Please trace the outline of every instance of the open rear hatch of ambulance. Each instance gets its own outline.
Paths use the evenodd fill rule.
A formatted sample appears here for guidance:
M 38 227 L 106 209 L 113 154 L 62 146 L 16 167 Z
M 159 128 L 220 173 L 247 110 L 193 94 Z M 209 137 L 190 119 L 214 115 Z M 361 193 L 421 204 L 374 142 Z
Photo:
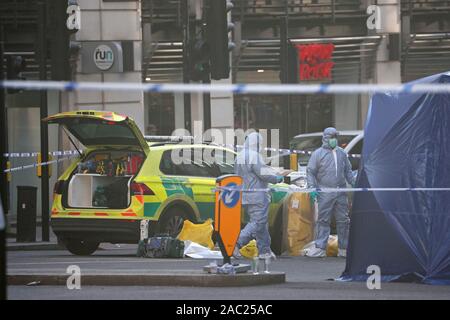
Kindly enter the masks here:
M 81 160 L 66 182 L 63 195 L 63 206 L 73 208 L 97 208 L 120 209 L 126 208 L 129 204 L 132 179 L 137 174 L 149 151 L 149 147 L 137 125 L 131 118 L 111 112 L 103 111 L 77 111 L 60 113 L 42 120 L 47 122 L 62 125 L 73 137 L 90 150 Z
M 133 120 L 129 117 L 106 111 L 91 111 L 77 111 L 60 113 L 47 117 L 42 121 L 63 125 L 80 143 L 89 148 L 100 146 L 122 146 L 126 147 L 133 146 L 139 147 L 146 155 L 149 150 L 148 145 L 139 129 Z

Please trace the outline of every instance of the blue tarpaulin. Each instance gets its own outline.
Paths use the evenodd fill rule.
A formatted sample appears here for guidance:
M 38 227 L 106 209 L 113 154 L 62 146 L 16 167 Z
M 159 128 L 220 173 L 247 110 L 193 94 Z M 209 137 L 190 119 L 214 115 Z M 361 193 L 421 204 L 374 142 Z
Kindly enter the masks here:
M 450 284 L 450 191 L 377 191 L 355 193 L 352 209 L 349 244 L 345 270 L 340 280 L 348 281 L 352 280 L 361 281 L 368 279 L 367 267 L 371 265 L 379 265 L 383 281 L 409 281 L 433 284 Z M 372 96 L 364 134 L 364 143 L 360 168 L 357 183 L 358 187 L 383 188 L 400 187 L 405 188 L 450 188 L 450 94 L 439 94 L 383 93 Z M 450 71 L 418 80 L 412 83 L 450 83 Z

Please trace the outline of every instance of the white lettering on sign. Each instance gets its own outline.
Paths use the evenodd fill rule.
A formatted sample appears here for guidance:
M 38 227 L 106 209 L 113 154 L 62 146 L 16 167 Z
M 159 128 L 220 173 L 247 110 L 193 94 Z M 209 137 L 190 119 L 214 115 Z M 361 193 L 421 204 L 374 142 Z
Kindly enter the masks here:
M 381 10 L 379 6 L 375 5 L 372 5 L 368 6 L 367 11 L 366 11 L 369 16 L 367 19 L 366 24 L 368 29 L 371 30 L 380 30 L 381 28 Z
M 77 31 L 81 29 L 81 14 L 80 7 L 77 5 L 71 5 L 67 7 L 66 13 L 70 15 L 67 19 L 66 24 L 68 30 L 77 30 Z

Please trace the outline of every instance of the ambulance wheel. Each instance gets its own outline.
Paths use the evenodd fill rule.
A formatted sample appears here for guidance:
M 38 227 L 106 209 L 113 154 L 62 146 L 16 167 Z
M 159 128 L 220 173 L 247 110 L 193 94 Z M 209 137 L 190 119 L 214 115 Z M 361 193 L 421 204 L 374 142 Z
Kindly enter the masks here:
M 98 242 L 87 241 L 75 239 L 65 240 L 65 245 L 67 250 L 71 253 L 75 255 L 82 256 L 87 256 L 92 254 L 97 250 L 99 246 Z
M 274 223 L 271 234 L 271 248 L 274 253 L 278 256 L 282 254 L 282 248 L 283 234 L 282 230 L 283 226 L 282 215 L 283 217 L 282 210 L 281 208 L 278 212 L 276 217 Z
M 162 218 L 160 222 L 159 231 L 160 234 L 166 234 L 172 237 L 176 238 L 181 231 L 185 220 L 189 220 L 188 215 L 184 213 L 184 208 L 176 207 L 169 208 Z

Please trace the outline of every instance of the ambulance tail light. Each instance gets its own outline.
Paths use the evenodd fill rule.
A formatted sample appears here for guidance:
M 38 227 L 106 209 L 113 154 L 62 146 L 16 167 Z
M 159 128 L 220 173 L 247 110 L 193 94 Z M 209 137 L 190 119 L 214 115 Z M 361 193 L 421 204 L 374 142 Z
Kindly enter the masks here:
M 146 184 L 142 183 L 140 183 L 132 182 L 130 187 L 132 196 L 141 195 L 155 195 L 155 194 Z
M 59 195 L 63 194 L 64 185 L 64 181 L 63 180 L 59 180 L 55 183 L 53 191 L 54 194 L 59 194 Z

